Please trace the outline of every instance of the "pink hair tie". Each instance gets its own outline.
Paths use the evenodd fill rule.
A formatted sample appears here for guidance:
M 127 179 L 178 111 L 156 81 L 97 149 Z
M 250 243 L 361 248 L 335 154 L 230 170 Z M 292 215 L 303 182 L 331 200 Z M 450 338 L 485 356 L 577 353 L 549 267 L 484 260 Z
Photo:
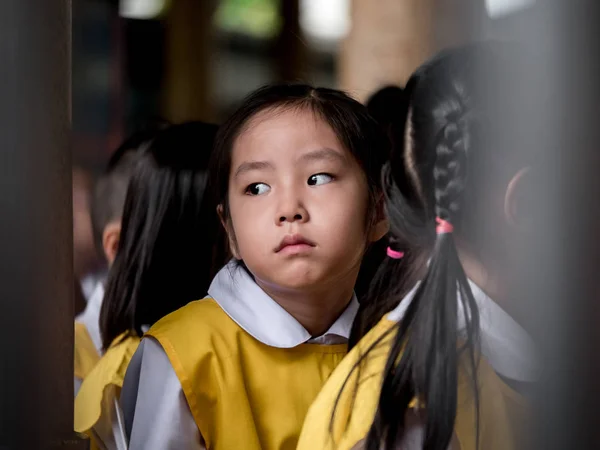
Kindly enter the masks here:
M 436 219 L 437 226 L 436 227 L 436 232 L 438 235 L 442 234 L 446 234 L 453 233 L 454 229 L 453 225 L 449 222 L 445 220 L 438 217 Z
M 404 256 L 404 252 L 394 250 L 390 247 L 388 245 L 386 252 L 388 257 L 392 258 L 393 259 L 402 259 Z

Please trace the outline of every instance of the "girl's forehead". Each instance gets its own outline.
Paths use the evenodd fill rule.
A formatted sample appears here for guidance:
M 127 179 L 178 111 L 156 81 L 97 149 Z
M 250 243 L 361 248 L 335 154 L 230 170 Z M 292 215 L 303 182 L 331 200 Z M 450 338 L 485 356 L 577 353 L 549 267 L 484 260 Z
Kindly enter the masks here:
M 232 158 L 234 161 L 241 158 L 256 158 L 276 152 L 283 156 L 291 156 L 296 152 L 306 150 L 313 150 L 317 147 L 333 148 L 345 153 L 345 150 L 335 132 L 324 119 L 308 108 L 294 107 L 296 108 L 273 108 L 260 112 L 250 119 L 234 142 Z
M 325 127 L 330 128 L 326 121 L 318 114 L 309 107 L 297 105 L 298 106 L 277 106 L 268 108 L 257 113 L 250 118 L 243 127 L 238 136 L 238 140 L 246 135 L 254 135 L 284 127 L 295 128 L 300 124 L 304 126 L 308 125 L 314 128 L 321 127 Z

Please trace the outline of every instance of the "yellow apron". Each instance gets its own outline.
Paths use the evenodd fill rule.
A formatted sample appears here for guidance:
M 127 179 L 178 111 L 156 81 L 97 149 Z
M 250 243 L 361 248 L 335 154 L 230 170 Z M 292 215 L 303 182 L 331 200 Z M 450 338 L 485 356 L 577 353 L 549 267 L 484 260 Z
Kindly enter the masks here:
M 275 348 L 259 342 L 240 327 L 211 299 L 204 299 L 189 304 L 159 321 L 147 334 L 158 340 L 164 349 L 178 377 L 194 418 L 208 449 L 281 450 L 292 450 L 296 448 L 297 440 L 308 408 L 329 376 L 347 353 L 347 345 L 327 345 L 303 344 L 293 348 Z
M 387 361 L 389 349 L 395 332 L 387 333 L 396 323 L 383 318 L 352 350 L 332 375 L 311 407 L 304 424 L 297 450 L 349 450 L 353 448 L 362 448 L 360 442 L 366 437 L 372 423 L 378 404 L 383 372 Z M 480 449 L 491 450 L 508 450 L 516 448 L 514 428 L 510 422 L 511 417 L 516 411 L 525 416 L 525 404 L 517 393 L 513 391 L 500 379 L 489 365 L 481 357 L 478 368 L 478 382 L 480 386 Z M 461 450 L 476 450 L 475 411 L 471 386 L 465 374 L 461 369 L 458 380 L 458 404 L 455 428 L 455 438 L 459 442 Z M 361 361 L 361 355 L 366 355 Z

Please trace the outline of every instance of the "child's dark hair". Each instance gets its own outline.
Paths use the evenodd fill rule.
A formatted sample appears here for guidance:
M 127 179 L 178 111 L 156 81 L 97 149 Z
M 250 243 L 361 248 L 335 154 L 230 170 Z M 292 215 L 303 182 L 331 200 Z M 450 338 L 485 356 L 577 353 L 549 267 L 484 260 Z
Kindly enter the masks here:
M 367 109 L 371 115 L 390 136 L 394 143 L 397 137 L 402 137 L 401 132 L 403 131 L 406 118 L 406 108 L 404 107 L 408 101 L 407 94 L 403 88 L 393 85 L 389 85 L 380 89 L 370 96 L 367 102 Z M 399 142 L 401 145 L 401 138 Z
M 159 133 L 140 156 L 129 183 L 123 216 L 121 236 L 116 258 L 109 274 L 100 320 L 103 344 L 106 350 L 120 334 L 127 333 L 142 336 L 142 325 L 151 325 L 167 314 L 192 301 L 205 296 L 210 282 L 218 267 L 215 257 L 218 253 L 215 242 L 219 226 L 214 204 L 206 193 L 209 158 L 217 126 L 196 122 L 170 126 Z
M 411 78 L 406 89 L 410 99 L 403 148 L 396 147 L 383 171 L 384 197 L 392 235 L 411 244 L 408 253 L 414 253 L 419 262 L 415 270 L 421 280 L 402 320 L 391 330 L 392 342 L 384 372 L 378 406 L 366 443 L 368 450 L 396 448 L 405 431 L 405 416 L 412 400 L 416 398 L 423 405 L 424 435 L 423 449 L 446 450 L 452 438 L 456 416 L 459 364 L 473 380 L 474 423 L 477 441 L 479 434 L 479 397 L 476 378 L 479 314 L 467 277 L 460 261 L 453 233 L 435 232 L 438 218 L 453 225 L 461 236 L 478 248 L 486 239 L 481 212 L 486 199 L 501 186 L 505 189 L 510 179 L 519 169 L 513 165 L 518 158 L 507 158 L 509 151 L 519 152 L 519 147 L 503 140 L 511 114 L 510 101 L 500 101 L 486 93 L 508 90 L 519 78 L 504 78 L 507 71 L 497 70 L 513 62 L 502 45 L 478 45 L 444 52 L 419 68 Z M 381 266 L 372 284 L 367 301 L 376 303 L 385 313 L 398 304 L 407 292 L 405 260 L 387 258 Z M 465 328 L 458 330 L 458 301 L 463 307 Z M 408 193 L 402 187 L 408 177 L 413 183 Z M 363 357 L 368 357 L 374 345 Z
M 355 288 L 360 304 L 359 310 L 354 321 L 349 341 L 349 349 L 353 348 L 364 335 L 380 320 L 383 315 L 395 306 L 391 304 L 386 307 L 380 303 L 386 301 L 385 297 L 378 295 L 373 295 L 373 291 L 382 289 L 382 286 L 373 286 L 372 282 L 380 265 L 386 257 L 386 247 L 405 253 L 402 263 L 407 273 L 418 264 L 414 260 L 416 252 L 407 252 L 407 243 L 392 237 L 388 234 L 385 238 L 373 244 L 365 254 Z M 374 93 L 367 101 L 367 108 L 372 117 L 378 122 L 383 131 L 387 135 L 391 145 L 390 149 L 396 148 L 403 145 L 403 136 L 408 108 L 408 96 L 403 88 L 390 85 L 382 88 Z M 402 185 L 402 191 L 410 191 L 410 184 L 407 176 Z M 407 288 L 412 287 L 411 280 L 415 277 L 409 276 L 404 276 Z M 386 279 L 381 282 L 398 284 L 398 279 Z M 387 162 L 390 155 L 386 153 L 384 156 Z M 371 295 L 366 296 L 371 289 Z
M 370 208 L 372 212 L 380 195 L 380 172 L 387 149 L 388 143 L 375 120 L 371 118 L 364 106 L 341 91 L 324 88 L 317 88 L 302 84 L 278 84 L 263 87 L 250 94 L 236 111 L 220 128 L 216 139 L 211 168 L 212 184 L 216 201 L 223 209 L 224 220 L 229 221 L 228 184 L 231 166 L 231 153 L 235 140 L 245 129 L 251 119 L 261 112 L 271 110 L 308 110 L 326 122 L 333 130 L 344 147 L 353 155 L 364 170 L 370 191 Z
M 96 181 L 92 194 L 91 211 L 91 218 L 94 240 L 98 254 L 104 257 L 103 234 L 105 227 L 112 221 L 119 220 L 122 216 L 129 180 L 139 157 L 140 150 L 151 141 L 162 128 L 166 127 L 166 123 L 157 121 L 148 124 L 138 130 L 130 136 L 113 152 L 105 170 Z

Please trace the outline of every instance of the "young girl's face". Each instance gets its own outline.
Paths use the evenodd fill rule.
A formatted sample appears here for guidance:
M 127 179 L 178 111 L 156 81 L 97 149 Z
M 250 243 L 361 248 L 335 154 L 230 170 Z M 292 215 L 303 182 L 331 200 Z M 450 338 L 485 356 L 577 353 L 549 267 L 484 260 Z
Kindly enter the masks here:
M 354 283 L 367 242 L 379 238 L 369 225 L 368 211 L 369 193 L 365 174 L 352 154 L 344 148 L 329 125 L 309 110 L 297 109 L 276 109 L 261 112 L 251 119 L 234 143 L 229 181 L 230 239 L 236 257 L 243 260 L 260 286 L 281 290 L 302 290 L 318 288 L 348 280 Z

